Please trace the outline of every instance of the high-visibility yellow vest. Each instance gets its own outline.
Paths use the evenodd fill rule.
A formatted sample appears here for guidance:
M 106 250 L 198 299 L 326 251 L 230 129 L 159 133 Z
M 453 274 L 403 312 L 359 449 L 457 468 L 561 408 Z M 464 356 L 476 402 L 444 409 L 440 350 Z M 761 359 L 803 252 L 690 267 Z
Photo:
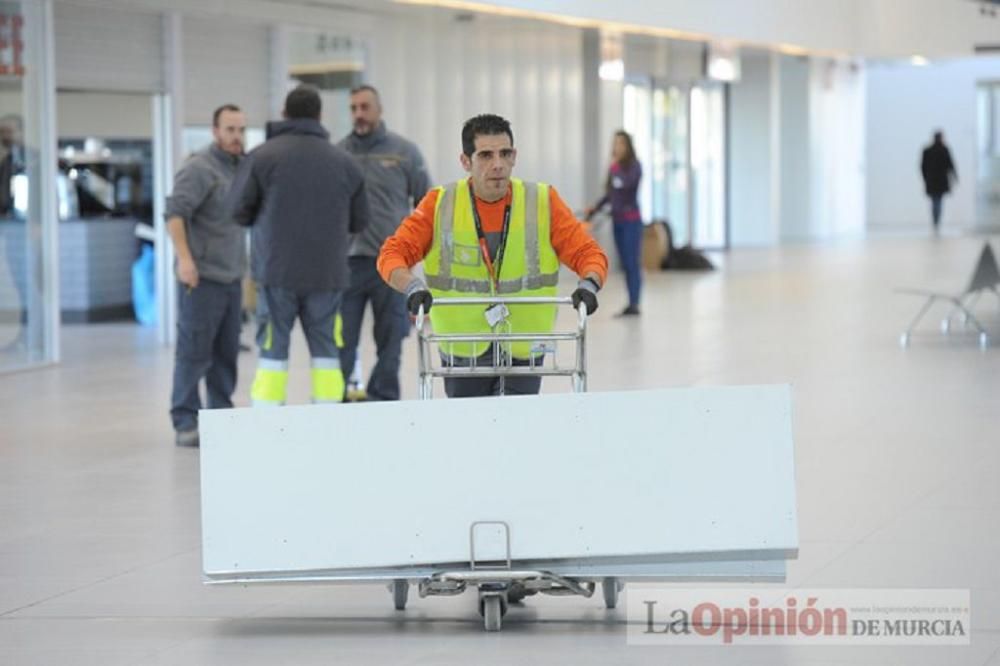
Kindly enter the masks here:
M 526 183 L 518 179 L 511 179 L 512 196 L 509 226 L 503 251 L 498 286 L 495 290 L 479 246 L 468 182 L 464 180 L 437 188 L 433 243 L 424 261 L 425 278 L 433 297 L 505 296 L 514 297 L 540 296 L 551 297 L 557 294 L 559 261 L 550 239 L 551 220 L 549 186 L 543 183 Z M 430 317 L 435 333 L 489 334 L 493 332 L 485 317 L 485 305 L 432 307 Z M 509 305 L 510 315 L 508 319 L 511 333 L 549 333 L 554 329 L 556 305 Z M 451 343 L 441 347 L 443 352 L 465 357 L 479 356 L 488 349 L 489 343 Z M 516 342 L 511 345 L 511 355 L 525 360 L 532 355 L 532 342 Z

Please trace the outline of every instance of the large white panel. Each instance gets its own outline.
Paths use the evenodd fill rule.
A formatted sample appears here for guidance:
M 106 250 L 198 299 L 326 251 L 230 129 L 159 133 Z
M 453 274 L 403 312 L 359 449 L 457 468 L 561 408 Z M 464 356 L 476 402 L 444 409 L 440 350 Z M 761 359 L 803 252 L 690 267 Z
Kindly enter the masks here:
M 162 89 L 162 20 L 160 14 L 82 7 L 60 2 L 55 4 L 54 21 L 56 65 L 56 83 L 59 88 L 68 88 L 119 91 L 157 91 Z
M 225 103 L 234 103 L 245 110 L 249 126 L 262 127 L 269 118 L 270 68 L 270 48 L 267 27 L 263 24 L 241 22 L 237 20 L 200 17 L 194 18 L 186 17 L 183 24 L 184 116 L 183 122 L 187 125 L 210 125 L 213 110 Z
M 516 560 L 700 554 L 746 559 L 748 553 L 792 554 L 797 549 L 797 535 L 789 389 L 784 386 L 749 386 L 479 399 L 399 402 L 258 409 L 212 410 L 201 412 L 201 450 L 204 571 L 213 574 L 424 565 L 468 560 L 469 528 L 473 521 L 501 520 L 510 524 L 512 555 Z

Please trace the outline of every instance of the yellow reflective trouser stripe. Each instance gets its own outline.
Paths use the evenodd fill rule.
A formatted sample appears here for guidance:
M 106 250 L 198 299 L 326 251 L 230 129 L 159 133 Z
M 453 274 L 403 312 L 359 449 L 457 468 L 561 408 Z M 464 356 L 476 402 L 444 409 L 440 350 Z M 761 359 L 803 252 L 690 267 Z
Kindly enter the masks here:
M 312 396 L 314 402 L 342 402 L 345 389 L 345 382 L 342 372 L 336 359 L 314 359 L 311 370 L 312 384 Z
M 265 339 L 263 346 L 263 350 L 268 351 L 272 348 L 273 342 L 273 330 L 272 326 L 269 321 L 266 325 Z
M 287 365 L 283 368 L 274 363 L 269 364 L 261 362 L 261 366 L 257 368 L 251 391 L 251 398 L 255 405 L 280 405 L 285 403 L 288 377 Z
M 333 337 L 336 347 L 341 350 L 344 346 L 343 339 L 343 321 L 340 313 L 339 312 L 335 315 Z

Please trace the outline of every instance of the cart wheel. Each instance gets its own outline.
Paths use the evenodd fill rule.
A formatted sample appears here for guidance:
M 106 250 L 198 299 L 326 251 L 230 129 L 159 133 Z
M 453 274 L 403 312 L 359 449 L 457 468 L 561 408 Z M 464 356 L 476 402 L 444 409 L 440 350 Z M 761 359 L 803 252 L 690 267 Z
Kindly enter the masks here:
M 528 594 L 528 592 L 522 584 L 514 583 L 508 588 L 507 595 L 508 603 L 520 603 Z
M 408 598 L 409 582 L 403 578 L 398 580 L 392 580 L 391 589 L 395 609 L 400 611 L 405 610 Z
M 488 632 L 497 632 L 501 630 L 502 625 L 503 609 L 501 597 L 497 595 L 491 595 L 483 598 L 482 605 L 482 613 L 484 621 L 484 629 Z
M 602 588 L 605 604 L 607 609 L 614 609 L 617 605 L 620 591 L 624 588 L 624 583 L 613 577 L 608 577 L 603 579 L 602 584 Z

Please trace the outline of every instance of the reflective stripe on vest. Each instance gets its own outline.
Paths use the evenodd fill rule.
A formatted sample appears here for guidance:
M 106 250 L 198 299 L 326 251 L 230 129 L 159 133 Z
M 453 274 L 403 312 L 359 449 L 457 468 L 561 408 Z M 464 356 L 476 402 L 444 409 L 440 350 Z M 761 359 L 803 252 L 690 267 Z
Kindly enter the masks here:
M 434 241 L 424 261 L 425 279 L 435 298 L 477 295 L 532 296 L 555 296 L 558 280 L 559 262 L 550 240 L 551 222 L 549 188 L 545 183 L 526 183 L 511 178 L 512 193 L 510 222 L 496 294 L 479 247 L 468 184 L 465 180 L 439 188 L 434 223 Z M 446 306 L 432 309 L 430 315 L 434 329 L 437 333 L 491 333 L 482 306 Z M 510 331 L 518 333 L 550 333 L 554 325 L 555 306 L 521 305 L 510 307 Z M 442 351 L 460 356 L 478 356 L 488 348 L 488 343 L 455 343 Z M 511 353 L 518 358 L 526 358 L 532 354 L 530 342 L 512 344 Z

